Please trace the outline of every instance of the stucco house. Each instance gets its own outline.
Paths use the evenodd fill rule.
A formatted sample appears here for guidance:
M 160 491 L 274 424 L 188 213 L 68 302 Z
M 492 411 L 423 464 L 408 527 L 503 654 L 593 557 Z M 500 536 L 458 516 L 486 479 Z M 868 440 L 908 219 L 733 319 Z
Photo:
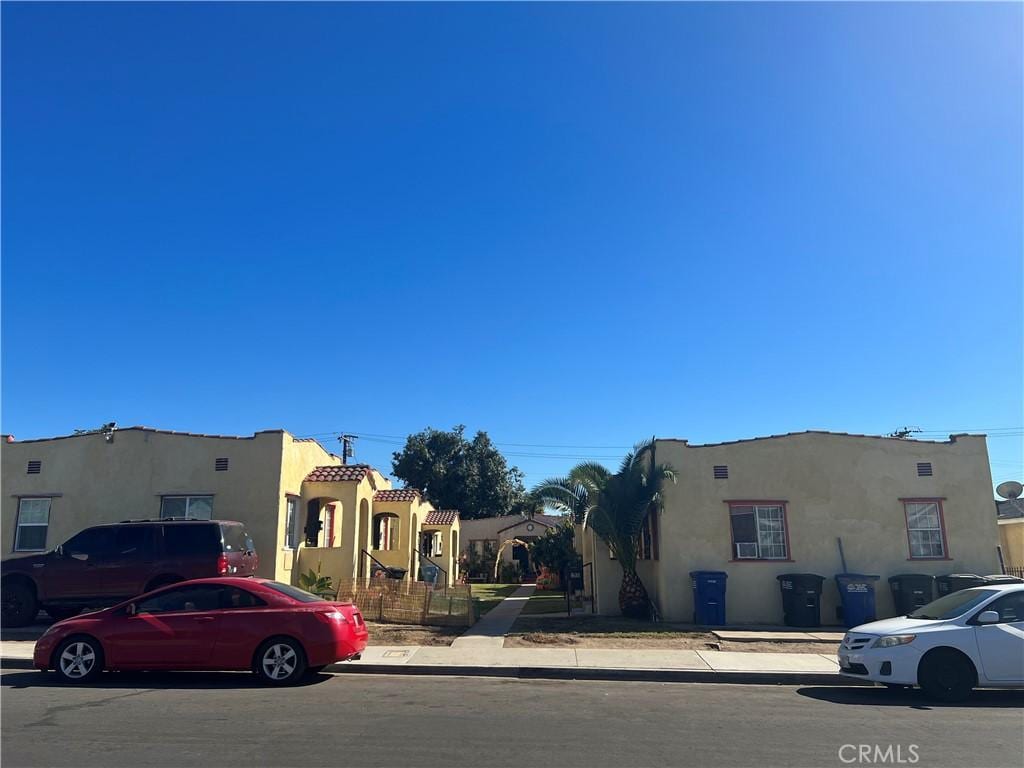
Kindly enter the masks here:
M 558 525 L 562 518 L 558 516 L 539 514 L 531 514 L 524 516 L 518 515 L 462 520 L 461 527 L 463 546 L 463 554 L 468 556 L 471 552 L 481 554 L 488 548 L 495 553 L 499 552 L 502 542 L 516 540 L 528 543 L 542 535 L 549 529 Z M 518 563 L 520 572 L 524 577 L 530 574 L 529 556 L 526 547 L 520 544 L 512 544 L 501 550 L 501 560 L 507 564 Z
M 656 461 L 670 464 L 678 474 L 677 484 L 666 486 L 664 510 L 650 519 L 643 532 L 638 572 L 665 620 L 688 622 L 694 617 L 690 571 L 714 570 L 727 572 L 727 620 L 731 623 L 782 623 L 782 607 L 777 575 L 794 572 L 826 576 L 822 599 L 822 623 L 837 624 L 838 593 L 832 576 L 842 571 L 837 539 L 842 540 L 848 571 L 881 576 L 876 588 L 878 616 L 894 615 L 887 578 L 895 574 L 999 573 L 998 532 L 992 509 L 992 485 L 985 436 L 956 434 L 941 442 L 810 431 L 705 445 L 690 445 L 685 439 L 656 440 Z M 585 562 L 585 588 L 593 593 L 596 611 L 603 614 L 617 614 L 621 571 L 603 543 L 581 530 L 577 540 Z
M 449 554 L 435 558 L 420 550 L 425 522 L 436 510 L 413 489 L 394 489 L 383 473 L 366 464 L 348 465 L 314 440 L 296 437 L 283 430 L 268 430 L 242 437 L 185 433 L 141 427 L 129 427 L 44 439 L 18 440 L 6 435 L 0 446 L 3 524 L 0 537 L 3 555 L 52 548 L 85 527 L 99 523 L 133 519 L 184 516 L 239 520 L 245 524 L 260 553 L 259 575 L 295 583 L 301 570 L 318 569 L 338 580 L 370 575 L 375 562 L 407 570 L 407 578 L 415 578 L 422 562 L 439 561 L 450 584 L 457 580 L 458 514 L 449 511 L 443 523 L 428 525 L 433 551 Z

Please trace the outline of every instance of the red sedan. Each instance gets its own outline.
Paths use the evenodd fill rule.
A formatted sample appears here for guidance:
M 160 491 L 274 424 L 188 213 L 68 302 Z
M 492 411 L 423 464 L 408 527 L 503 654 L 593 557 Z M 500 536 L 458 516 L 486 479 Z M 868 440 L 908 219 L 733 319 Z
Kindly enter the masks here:
M 94 613 L 90 613 L 56 623 L 35 643 L 34 664 L 40 670 L 54 669 L 67 682 L 79 683 L 94 679 L 104 670 L 252 670 L 269 684 L 290 684 L 335 662 L 358 658 L 366 645 L 368 633 L 360 612 L 353 604 L 329 602 L 298 588 L 266 579 L 223 577 L 179 582 Z

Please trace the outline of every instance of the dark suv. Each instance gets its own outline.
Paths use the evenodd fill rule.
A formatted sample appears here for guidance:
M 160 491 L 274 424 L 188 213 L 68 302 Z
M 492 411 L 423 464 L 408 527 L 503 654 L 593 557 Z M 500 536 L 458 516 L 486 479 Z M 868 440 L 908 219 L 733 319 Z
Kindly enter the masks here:
M 162 519 L 130 521 L 87 528 L 50 552 L 9 558 L 0 565 L 2 600 L 2 624 L 7 627 L 23 626 L 34 621 L 41 606 L 57 620 L 76 614 L 84 607 L 104 607 L 167 584 L 189 579 L 228 575 L 253 576 L 259 561 L 252 541 L 242 523 L 216 520 Z

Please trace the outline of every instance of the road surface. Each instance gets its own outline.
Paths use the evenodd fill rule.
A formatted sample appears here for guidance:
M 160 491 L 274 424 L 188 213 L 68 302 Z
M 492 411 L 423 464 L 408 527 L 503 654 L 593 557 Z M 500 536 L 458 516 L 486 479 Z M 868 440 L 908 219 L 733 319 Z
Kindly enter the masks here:
M 235 766 L 413 766 L 417 768 L 473 768 L 477 766 L 631 767 L 636 766 L 826 766 L 894 764 L 929 766 L 1022 766 L 1024 751 L 1024 695 L 1014 692 L 982 691 L 966 706 L 937 706 L 916 693 L 894 693 L 881 688 L 807 687 L 518 680 L 513 679 L 322 674 L 310 684 L 288 689 L 261 688 L 249 674 L 105 674 L 98 684 L 85 688 L 61 686 L 52 676 L 27 670 L 3 673 L 0 756 L 4 768 L 28 766 L 196 766 L 224 768 Z

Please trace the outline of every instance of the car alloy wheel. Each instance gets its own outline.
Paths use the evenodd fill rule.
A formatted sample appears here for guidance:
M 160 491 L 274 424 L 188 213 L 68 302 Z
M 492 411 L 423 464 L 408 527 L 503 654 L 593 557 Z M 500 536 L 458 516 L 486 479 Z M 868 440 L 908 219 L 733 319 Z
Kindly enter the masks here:
M 269 641 L 264 647 L 260 655 L 259 670 L 264 678 L 271 683 L 286 683 L 297 679 L 305 673 L 306 665 L 301 649 L 293 642 L 286 640 Z
M 81 682 L 94 678 L 102 669 L 103 660 L 102 653 L 95 642 L 89 639 L 79 638 L 73 638 L 63 644 L 56 655 L 56 666 L 61 677 L 70 682 Z

